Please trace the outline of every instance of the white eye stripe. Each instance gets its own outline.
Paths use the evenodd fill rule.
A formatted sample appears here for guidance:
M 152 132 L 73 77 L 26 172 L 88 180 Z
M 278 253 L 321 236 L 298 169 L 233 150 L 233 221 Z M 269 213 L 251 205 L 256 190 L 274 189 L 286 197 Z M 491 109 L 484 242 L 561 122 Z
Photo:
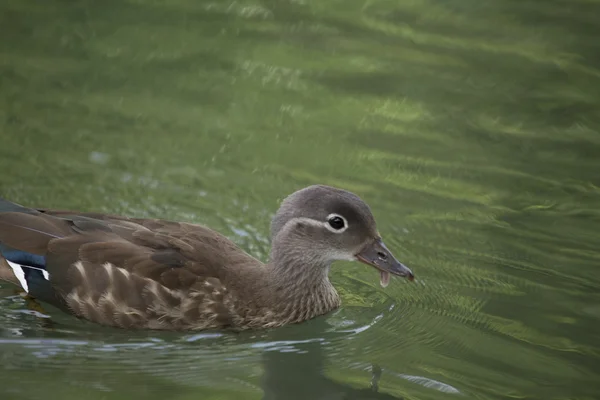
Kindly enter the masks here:
M 348 227 L 348 223 L 346 219 L 342 216 L 334 213 L 329 215 L 325 221 L 321 221 L 309 218 L 303 217 L 298 217 L 290 219 L 282 228 L 280 232 L 284 231 L 288 229 L 292 226 L 297 223 L 301 223 L 317 227 L 324 227 L 328 230 L 335 233 L 343 233 Z M 344 222 L 344 227 L 336 231 L 328 222 L 332 217 L 337 217 L 341 218 Z
M 286 222 L 279 232 L 283 232 L 288 230 L 296 224 L 299 223 L 317 227 L 322 227 L 325 225 L 320 221 L 309 218 L 301 217 L 291 218 L 288 222 Z
M 334 213 L 328 215 L 324 224 L 325 227 L 332 232 L 337 233 L 342 233 L 346 230 L 348 229 L 348 221 L 342 216 L 338 214 Z M 342 219 L 343 223 L 344 223 L 342 228 L 338 229 L 336 229 L 331 226 L 329 222 L 331 219 L 336 218 L 336 217 Z

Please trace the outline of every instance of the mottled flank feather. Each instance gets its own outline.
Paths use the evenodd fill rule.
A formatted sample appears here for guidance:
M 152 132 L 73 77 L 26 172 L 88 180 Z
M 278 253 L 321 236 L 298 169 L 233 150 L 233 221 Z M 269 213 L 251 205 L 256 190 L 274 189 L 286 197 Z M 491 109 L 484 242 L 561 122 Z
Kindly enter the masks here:
M 231 296 L 217 279 L 199 279 L 188 289 L 172 290 L 154 280 L 131 273 L 108 262 L 99 267 L 79 261 L 72 265 L 70 273 L 74 288 L 66 296 L 67 305 L 75 315 L 100 324 L 123 328 L 185 330 L 198 330 L 231 326 L 231 311 L 226 307 L 231 301 Z

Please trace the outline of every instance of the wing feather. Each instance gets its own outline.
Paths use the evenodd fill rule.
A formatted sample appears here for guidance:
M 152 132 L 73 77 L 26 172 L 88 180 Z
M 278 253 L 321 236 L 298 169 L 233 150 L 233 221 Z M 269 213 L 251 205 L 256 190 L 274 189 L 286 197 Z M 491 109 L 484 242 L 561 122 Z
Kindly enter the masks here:
M 159 329 L 189 327 L 196 329 L 213 326 L 231 324 L 232 318 L 226 304 L 228 266 L 238 263 L 256 261 L 227 238 L 201 225 L 151 219 L 139 219 L 93 213 L 75 213 L 67 211 L 41 210 L 24 211 L 18 209 L 0 213 L 0 242 L 15 249 L 45 256 L 45 267 L 50 275 L 50 281 L 54 289 L 75 315 L 103 324 L 124 327 L 143 327 Z

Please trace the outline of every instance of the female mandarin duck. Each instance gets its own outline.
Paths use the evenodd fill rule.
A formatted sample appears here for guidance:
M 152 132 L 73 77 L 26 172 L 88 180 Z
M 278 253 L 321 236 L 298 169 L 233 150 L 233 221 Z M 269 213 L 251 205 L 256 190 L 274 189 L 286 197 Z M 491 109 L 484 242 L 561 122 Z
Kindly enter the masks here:
M 317 184 L 297 191 L 284 200 L 271 223 L 272 247 L 269 261 L 266 265 L 249 255 L 224 236 L 204 226 L 163 220 L 133 218 L 111 215 L 26 208 L 0 199 L 0 278 L 21 286 L 31 297 L 56 306 L 78 317 L 104 325 L 125 328 L 176 330 L 228 329 L 236 330 L 268 328 L 304 321 L 329 312 L 340 306 L 340 298 L 328 278 L 330 266 L 335 260 L 358 260 L 380 270 L 382 286 L 387 286 L 391 274 L 413 279 L 412 272 L 394 258 L 382 241 L 369 207 L 354 193 Z

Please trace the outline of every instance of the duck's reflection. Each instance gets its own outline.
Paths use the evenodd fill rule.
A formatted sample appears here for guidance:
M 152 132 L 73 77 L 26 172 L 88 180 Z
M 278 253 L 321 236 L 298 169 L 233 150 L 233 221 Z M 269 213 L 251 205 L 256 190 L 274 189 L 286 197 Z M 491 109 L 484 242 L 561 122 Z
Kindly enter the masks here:
M 364 388 L 358 389 L 343 383 L 336 382 L 325 375 L 326 357 L 325 341 L 315 340 L 294 341 L 293 347 L 265 351 L 262 356 L 264 371 L 262 386 L 264 394 L 263 400 L 325 399 L 329 400 L 344 399 L 400 399 L 402 398 L 380 392 L 378 383 L 382 373 L 380 368 L 376 365 L 372 366 L 372 377 L 370 382 L 366 380 Z M 286 342 L 294 339 L 288 329 L 271 333 L 271 340 Z M 325 324 L 313 323 L 311 327 L 313 338 L 315 333 L 314 327 L 318 327 L 325 331 Z M 293 336 L 301 334 L 295 329 Z

